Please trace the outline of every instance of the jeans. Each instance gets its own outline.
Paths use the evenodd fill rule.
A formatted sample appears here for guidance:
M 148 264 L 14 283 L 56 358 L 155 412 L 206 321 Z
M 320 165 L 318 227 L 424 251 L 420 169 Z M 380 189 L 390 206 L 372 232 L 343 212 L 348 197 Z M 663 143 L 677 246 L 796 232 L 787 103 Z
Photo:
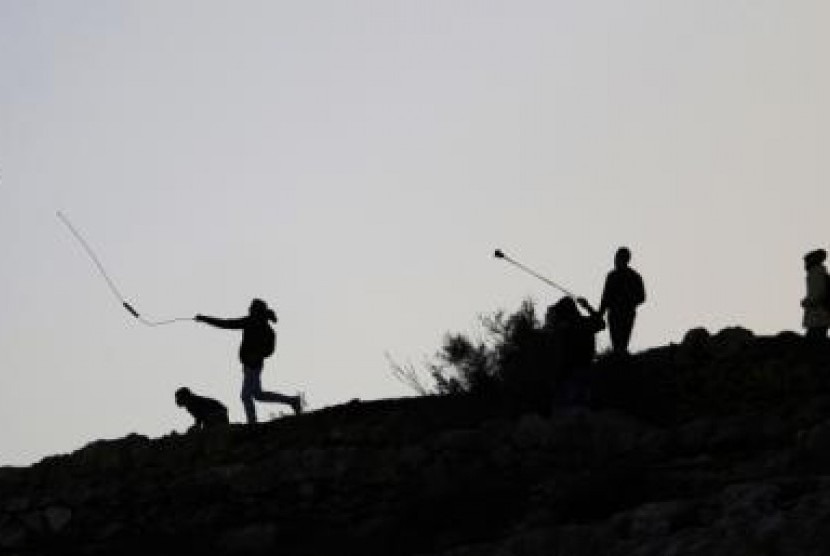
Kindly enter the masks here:
M 252 424 L 257 422 L 256 410 L 254 400 L 259 401 L 277 403 L 283 403 L 289 405 L 294 403 L 295 398 L 274 392 L 263 391 L 261 384 L 261 374 L 263 369 L 263 365 L 255 366 L 244 365 L 243 368 L 243 383 L 240 397 L 242 401 L 248 423 Z
M 609 310 L 608 319 L 608 323 L 612 346 L 614 353 L 619 354 L 628 354 L 628 347 L 636 316 L 636 309 L 615 309 L 613 308 Z

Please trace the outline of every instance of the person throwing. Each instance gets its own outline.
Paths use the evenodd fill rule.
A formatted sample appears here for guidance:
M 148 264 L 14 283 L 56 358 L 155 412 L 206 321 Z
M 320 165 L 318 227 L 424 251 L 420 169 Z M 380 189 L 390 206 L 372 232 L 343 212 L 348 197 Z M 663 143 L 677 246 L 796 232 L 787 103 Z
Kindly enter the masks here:
M 194 320 L 219 328 L 226 329 L 242 330 L 242 339 L 239 351 L 239 358 L 243 366 L 243 383 L 240 397 L 242 401 L 248 424 L 255 424 L 257 420 L 255 401 L 282 403 L 290 406 L 296 415 L 302 413 L 305 403 L 302 394 L 295 396 L 289 396 L 274 392 L 263 391 L 261 384 L 261 376 L 265 359 L 273 354 L 275 347 L 275 333 L 270 324 L 278 321 L 275 313 L 262 299 L 253 299 L 246 317 L 226 319 L 197 314 Z
M 613 353 L 617 355 L 627 355 L 629 344 L 636 316 L 636 308 L 645 301 L 646 297 L 643 280 L 639 274 L 629 266 L 631 258 L 631 251 L 626 247 L 620 247 L 616 253 L 614 262 L 616 267 L 608 273 L 605 283 L 598 313 L 603 316 L 608 312 L 608 324 Z

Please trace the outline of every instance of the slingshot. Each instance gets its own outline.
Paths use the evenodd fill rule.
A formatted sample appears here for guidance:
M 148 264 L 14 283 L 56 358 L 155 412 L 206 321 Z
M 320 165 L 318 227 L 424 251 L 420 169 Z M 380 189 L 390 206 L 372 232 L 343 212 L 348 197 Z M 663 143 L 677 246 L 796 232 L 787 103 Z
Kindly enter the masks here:
M 146 326 L 152 327 L 164 325 L 182 321 L 190 321 L 194 319 L 187 317 L 181 317 L 158 321 L 151 321 L 141 316 L 140 314 L 126 299 L 121 293 L 88 243 L 62 212 L 58 211 L 57 216 L 64 224 L 81 245 L 97 268 L 110 290 L 128 312 Z
M 531 269 L 508 256 L 500 249 L 496 249 L 494 253 L 495 258 L 504 260 L 551 286 L 568 296 L 576 300 L 577 296 L 555 282 L 543 276 Z

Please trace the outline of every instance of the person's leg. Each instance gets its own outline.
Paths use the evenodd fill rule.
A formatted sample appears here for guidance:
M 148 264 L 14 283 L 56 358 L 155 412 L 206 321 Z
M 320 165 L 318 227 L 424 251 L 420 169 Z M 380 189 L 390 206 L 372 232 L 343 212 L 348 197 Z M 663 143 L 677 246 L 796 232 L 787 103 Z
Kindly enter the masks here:
M 254 399 L 259 402 L 280 403 L 291 406 L 295 413 L 299 414 L 303 412 L 303 399 L 302 395 L 292 396 L 287 396 L 278 392 L 268 392 L 262 389 L 262 383 L 259 376 L 262 372 L 262 366 L 257 370 L 256 387 L 252 393 Z
M 256 408 L 255 409 L 254 399 L 261 390 L 260 376 L 261 370 L 247 366 L 243 368 L 243 384 L 240 397 L 242 401 L 246 416 L 247 423 L 252 424 L 257 423 Z
M 629 345 L 636 317 L 636 312 L 632 310 L 624 313 L 622 317 L 623 318 L 621 335 L 622 347 L 623 353 L 628 354 L 629 352 Z
M 293 405 L 297 397 L 284 395 L 276 392 L 264 391 L 260 389 L 253 398 L 258 401 L 276 403 L 283 403 L 289 405 Z
M 289 396 L 276 392 L 264 391 L 260 388 L 254 397 L 258 401 L 277 403 L 282 403 L 291 406 L 292 410 L 297 414 L 302 413 L 303 409 L 302 395 L 293 396 Z
M 614 354 L 627 354 L 630 340 L 636 315 L 635 311 L 627 311 L 613 310 L 609 312 L 608 325 Z

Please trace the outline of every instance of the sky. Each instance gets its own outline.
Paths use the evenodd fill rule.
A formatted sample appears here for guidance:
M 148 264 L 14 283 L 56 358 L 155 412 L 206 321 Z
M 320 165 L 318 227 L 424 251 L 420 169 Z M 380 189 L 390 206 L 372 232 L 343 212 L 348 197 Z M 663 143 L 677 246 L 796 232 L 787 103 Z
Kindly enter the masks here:
M 252 298 L 264 298 L 279 315 L 277 349 L 263 373 L 264 388 L 290 394 L 304 390 L 311 410 L 344 402 L 415 395 L 392 374 L 388 358 L 419 367 L 439 349 L 446 332 L 478 333 L 478 317 L 502 309 L 513 312 L 528 297 L 543 307 L 558 300 L 559 292 L 491 255 L 495 248 L 596 303 L 617 246 L 628 245 L 649 292 L 631 342 L 636 350 L 678 342 L 689 328 L 743 326 L 761 335 L 800 329 L 804 252 L 829 246 L 830 168 L 830 4 L 824 0 L 514 0 L 92 1 L 0 0 L 0 465 L 26 465 L 102 438 L 184 432 L 193 421 L 172 399 L 179 385 L 224 402 L 235 422 L 244 421 L 239 395 L 242 374 L 236 355 L 240 334 L 187 321 L 147 328 L 125 311 L 83 249 L 55 214 L 61 210 L 84 236 L 125 298 L 149 320 L 206 315 L 243 317 Z M 263 420 L 291 411 L 284 406 L 258 406 Z

